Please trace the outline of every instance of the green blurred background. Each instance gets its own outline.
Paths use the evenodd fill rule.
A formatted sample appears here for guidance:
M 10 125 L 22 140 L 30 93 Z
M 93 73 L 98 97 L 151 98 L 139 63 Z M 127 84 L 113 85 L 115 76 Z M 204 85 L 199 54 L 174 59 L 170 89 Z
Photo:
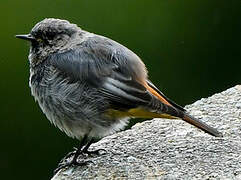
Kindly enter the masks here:
M 0 150 L 0 163 L 1 179 L 11 179 L 38 180 L 49 179 L 59 160 L 78 143 L 65 135 L 49 123 L 31 96 L 28 84 L 29 70 L 27 57 L 29 48 L 27 43 L 14 38 L 15 34 L 28 33 L 35 24 L 44 18 L 51 17 L 66 19 L 77 24 L 84 29 L 93 32 L 109 37 L 123 44 L 138 54 L 148 66 L 150 78 L 162 91 L 181 105 L 189 104 L 203 97 L 207 97 L 215 93 L 220 92 L 241 82 L 241 0 L 235 0 L 103 0 L 61 0 L 51 1 L 43 0 L 39 1 L 27 0 L 23 1 L 13 0 L 1 0 L 0 5 L 1 28 L 0 39 L 0 92 L 1 102 L 0 107 L 1 117 L 0 133 L 1 137 Z

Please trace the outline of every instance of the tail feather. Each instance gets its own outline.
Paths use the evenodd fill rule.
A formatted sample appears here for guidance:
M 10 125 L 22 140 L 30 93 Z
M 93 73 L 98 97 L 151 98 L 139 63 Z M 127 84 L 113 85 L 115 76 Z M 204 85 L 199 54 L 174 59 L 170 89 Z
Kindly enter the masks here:
M 182 119 L 187 122 L 197 127 L 210 134 L 216 137 L 223 137 L 222 133 L 218 132 L 215 128 L 211 127 L 205 123 L 195 118 L 190 115 L 189 115 L 186 113 L 184 113 L 184 115 Z
M 157 88 L 148 80 L 145 86 L 150 93 L 155 97 L 152 101 L 152 109 L 157 110 L 157 113 L 154 114 L 168 114 L 171 116 L 167 116 L 167 118 L 178 117 L 191 124 L 214 136 L 218 137 L 222 137 L 223 135 L 214 128 L 211 127 L 205 123 L 197 119 L 186 113 L 186 110 L 182 107 L 178 105 L 174 102 L 172 101 L 168 98 Z M 154 117 L 159 117 L 157 116 L 156 116 Z

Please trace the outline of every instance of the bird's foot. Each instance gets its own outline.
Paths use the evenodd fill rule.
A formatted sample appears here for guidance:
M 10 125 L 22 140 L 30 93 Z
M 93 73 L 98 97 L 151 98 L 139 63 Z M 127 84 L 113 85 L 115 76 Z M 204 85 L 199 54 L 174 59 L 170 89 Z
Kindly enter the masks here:
M 78 161 L 73 159 L 70 161 L 63 161 L 59 163 L 57 168 L 54 170 L 54 174 L 55 174 L 59 171 L 64 168 L 74 166 L 72 167 L 77 166 L 84 166 L 88 164 L 88 163 L 92 163 L 92 161 L 88 160 L 78 162 Z
M 77 150 L 77 148 L 75 147 L 73 147 L 73 151 L 70 152 L 61 159 L 58 166 L 61 164 L 62 164 L 70 158 L 76 154 Z
M 88 160 L 83 160 L 79 162 L 77 160 L 80 155 L 82 155 L 87 154 L 88 156 L 93 155 L 98 155 L 105 154 L 107 151 L 104 149 L 100 149 L 92 151 L 87 151 L 89 150 L 84 149 L 78 153 L 77 154 L 77 149 L 75 148 L 73 149 L 75 150 L 69 153 L 62 159 L 58 165 L 58 167 L 54 170 L 54 174 L 55 174 L 62 169 L 67 167 L 76 166 L 84 166 L 88 164 L 89 163 L 93 163 L 92 161 Z M 71 160 L 68 159 L 71 157 L 74 156 Z M 102 150 L 105 153 L 101 153 Z

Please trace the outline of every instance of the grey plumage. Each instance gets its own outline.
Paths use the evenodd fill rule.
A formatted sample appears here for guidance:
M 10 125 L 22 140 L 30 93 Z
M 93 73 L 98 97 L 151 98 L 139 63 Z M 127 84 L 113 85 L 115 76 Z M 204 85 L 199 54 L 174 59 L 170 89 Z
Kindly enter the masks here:
M 39 38 L 46 43 L 41 46 L 37 43 L 36 48 L 34 42 L 32 44 L 29 57 L 30 63 L 30 85 L 32 94 L 49 120 L 60 129 L 70 136 L 80 139 L 86 134 L 91 137 L 101 137 L 122 129 L 126 125 L 128 117 L 122 118 L 111 118 L 104 115 L 105 111 L 110 108 L 114 107 L 115 103 L 119 106 L 123 106 L 125 109 L 138 106 L 142 104 L 148 104 L 151 97 L 144 87 L 134 79 L 142 79 L 146 77 L 145 66 L 134 53 L 118 43 L 107 38 L 89 33 L 66 21 L 51 19 L 45 19 L 34 27 L 31 34 L 37 38 Z M 141 98 L 125 93 L 127 87 L 134 93 L 139 93 Z M 128 86 L 120 81 L 130 82 Z M 50 35 L 53 39 L 49 40 Z M 60 40 L 61 43 L 55 42 Z M 122 72 L 118 72 L 121 68 Z M 123 86 L 121 91 L 121 84 Z
M 150 112 L 163 113 L 176 117 L 183 118 L 188 117 L 184 109 L 170 100 L 148 80 L 147 73 L 145 66 L 137 55 L 122 45 L 108 38 L 84 31 L 76 25 L 69 23 L 68 21 L 56 19 L 45 19 L 36 25 L 28 36 L 18 37 L 27 39 L 31 41 L 31 45 L 29 57 L 30 65 L 30 85 L 32 94 L 49 120 L 60 129 L 65 132 L 68 136 L 80 139 L 87 135 L 90 139 L 93 137 L 102 137 L 112 133 L 121 129 L 128 123 L 129 116 L 112 116 L 107 113 L 110 109 L 124 112 L 139 107 Z M 198 121 L 197 124 L 191 123 L 199 127 L 202 124 L 200 128 L 214 135 L 220 135 L 217 131 L 210 127 Z M 149 91 L 147 86 L 155 90 L 157 94 L 163 97 L 167 103 L 164 103 Z
M 148 80 L 147 71 L 144 64 L 137 55 L 122 45 L 108 38 L 84 31 L 76 25 L 64 20 L 50 18 L 42 21 L 35 25 L 29 35 L 17 35 L 16 37 L 27 40 L 31 42 L 29 57 L 30 65 L 30 78 L 29 83 L 32 94 L 44 113 L 50 121 L 52 123 L 69 136 L 80 140 L 80 146 L 76 151 L 71 161 L 66 163 L 60 163 L 56 171 L 64 167 L 72 165 L 82 165 L 86 162 L 77 162 L 78 156 L 82 153 L 95 153 L 99 150 L 93 152 L 87 151 L 95 137 L 102 137 L 123 129 L 127 125 L 129 117 L 139 117 L 146 116 L 150 118 L 159 117 L 176 118 L 180 118 L 214 136 L 223 136 L 217 130 L 211 127 L 186 113 L 185 109 L 175 103 L 169 99 L 157 88 Z

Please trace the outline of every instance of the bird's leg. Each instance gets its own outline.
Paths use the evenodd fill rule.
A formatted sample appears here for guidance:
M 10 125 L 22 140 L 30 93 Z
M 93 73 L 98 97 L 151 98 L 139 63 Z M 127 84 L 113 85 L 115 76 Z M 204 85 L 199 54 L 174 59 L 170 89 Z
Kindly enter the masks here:
M 54 170 L 54 174 L 56 174 L 59 170 L 69 166 L 76 165 L 80 165 L 78 166 L 85 165 L 86 165 L 88 161 L 79 162 L 77 161 L 78 157 L 82 152 L 83 145 L 84 146 L 86 143 L 87 139 L 87 135 L 85 135 L 81 141 L 79 146 L 78 149 L 73 152 L 72 152 L 66 155 L 68 156 L 62 159 L 58 165 L 58 167 Z M 73 159 L 71 161 L 67 162 L 65 162 L 67 158 L 68 158 L 73 155 L 74 155 Z
M 90 161 L 83 161 L 79 162 L 77 161 L 80 154 L 84 154 L 93 155 L 91 154 L 99 155 L 101 150 L 102 151 L 107 151 L 104 149 L 100 149 L 93 151 L 88 151 L 88 149 L 90 146 L 94 141 L 93 137 L 90 141 L 87 142 L 87 134 L 81 141 L 81 142 L 78 148 L 74 151 L 67 154 L 65 158 L 63 158 L 59 164 L 57 168 L 57 169 L 54 170 L 54 174 L 56 174 L 59 170 L 64 168 L 67 167 L 75 165 L 80 166 L 86 165 L 88 162 L 92 162 Z M 67 161 L 66 160 L 73 155 L 73 159 L 70 161 L 65 162 Z
M 100 155 L 100 151 L 102 151 L 106 152 L 106 150 L 104 149 L 98 149 L 93 151 L 89 151 L 88 149 L 90 146 L 94 141 L 93 137 L 86 145 L 83 149 L 82 152 L 87 154 L 90 155 L 94 154 L 95 155 Z

